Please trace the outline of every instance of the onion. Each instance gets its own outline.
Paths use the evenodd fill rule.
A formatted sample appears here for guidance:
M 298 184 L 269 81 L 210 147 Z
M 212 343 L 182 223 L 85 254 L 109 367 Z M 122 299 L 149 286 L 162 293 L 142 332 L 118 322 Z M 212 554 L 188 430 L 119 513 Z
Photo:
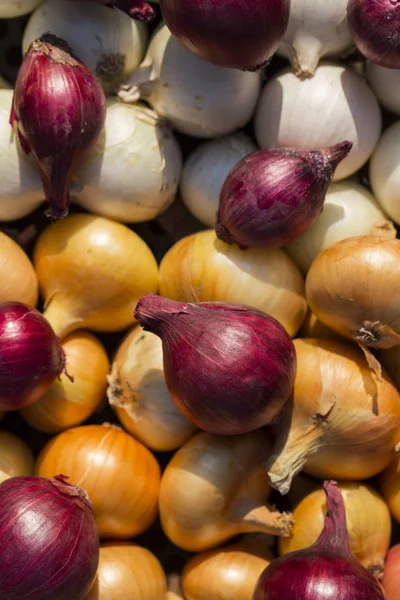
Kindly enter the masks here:
M 156 217 L 169 206 L 175 197 L 180 177 L 182 162 L 181 153 L 178 143 L 171 133 L 169 125 L 154 112 L 139 105 L 126 105 L 110 97 L 108 104 L 105 128 L 94 150 L 85 163 L 78 171 L 75 178 L 82 188 L 75 196 L 76 202 L 91 212 L 124 222 L 137 222 L 150 220 Z
M 126 101 L 146 100 L 160 115 L 168 119 L 176 130 L 185 134 L 201 138 L 211 138 L 228 134 L 245 125 L 252 117 L 260 92 L 261 78 L 259 73 L 242 72 L 238 70 L 215 66 L 198 58 L 186 49 L 172 36 L 166 26 L 162 26 L 154 33 L 145 58 L 139 69 L 129 77 L 119 93 L 120 98 Z
M 271 422 L 281 410 L 288 399 L 293 386 L 296 369 L 296 358 L 293 343 L 281 324 L 266 314 L 242 305 L 219 303 L 200 303 L 196 304 L 179 302 L 147 293 L 137 304 L 135 315 L 142 327 L 160 337 L 162 341 L 165 380 L 175 403 L 187 419 L 200 428 L 213 433 L 228 435 L 246 433 Z
M 25 421 L 32 427 L 46 433 L 54 434 L 66 429 L 80 424 L 90 416 L 100 405 L 104 398 L 107 385 L 106 377 L 109 370 L 109 361 L 103 345 L 93 336 L 87 332 L 79 331 L 71 334 L 64 339 L 62 346 L 64 352 L 69 375 L 73 377 L 72 381 L 66 374 L 62 374 L 58 380 L 54 381 L 46 393 L 38 401 L 22 410 L 22 415 Z
M 182 592 L 180 576 L 174 573 L 168 576 L 168 588 L 165 600 L 185 600 L 183 597 L 183 592 Z
M 241 160 L 230 172 L 222 188 L 216 226 L 217 237 L 228 243 L 236 243 L 241 247 L 282 247 L 308 229 L 321 213 L 325 195 L 337 165 L 344 159 L 351 149 L 351 142 L 343 142 L 320 151 L 297 151 L 293 148 L 269 150 L 260 150 Z
M 348 27 L 346 10 L 348 0 L 291 0 L 289 21 L 287 30 L 277 52 L 280 55 L 288 58 L 296 75 L 301 78 L 307 78 L 313 76 L 321 58 L 327 56 L 338 56 L 351 47 L 352 41 Z
M 324 489 L 326 494 L 327 512 L 323 530 L 317 541 L 310 547 L 285 555 L 274 561 L 266 568 L 259 581 L 252 600 L 294 600 L 329 600 L 333 599 L 370 600 L 385 600 L 385 593 L 375 577 L 364 568 L 351 554 L 347 529 L 345 509 L 342 496 L 334 482 L 325 482 Z
M 396 223 L 400 223 L 400 209 L 398 199 L 398 188 L 400 184 L 400 160 L 397 152 L 400 142 L 400 122 L 396 122 L 387 129 L 383 134 L 377 146 L 371 159 L 369 173 L 371 186 L 374 194 L 381 207 Z
M 371 487 L 357 483 L 340 483 L 339 487 L 344 501 L 350 549 L 353 555 L 360 563 L 381 580 L 386 554 L 390 546 L 391 530 L 391 518 L 389 509 L 380 495 Z M 294 510 L 293 515 L 295 522 L 291 538 L 279 538 L 279 549 L 281 555 L 306 548 L 317 540 L 323 529 L 326 507 L 325 495 L 323 489 L 318 489 L 305 497 Z
M 168 451 L 178 448 L 189 439 L 196 429 L 181 413 L 174 403 L 168 390 L 163 371 L 163 354 L 161 340 L 154 334 L 144 331 L 139 327 L 135 327 L 125 339 L 119 348 L 112 367 L 107 393 L 110 403 L 115 409 L 120 420 L 126 429 L 140 441 L 152 449 L 158 451 Z
M 37 277 L 32 264 L 23 250 L 15 241 L 5 234 L 0 231 L 0 302 L 13 301 L 22 302 L 31 306 L 35 306 L 38 298 L 38 284 Z
M 288 492 L 293 478 L 303 467 L 308 474 L 316 477 L 355 481 L 366 479 L 377 474 L 389 464 L 400 433 L 400 396 L 394 385 L 383 370 L 379 380 L 370 368 L 362 351 L 355 346 L 330 340 L 298 339 L 294 341 L 298 362 L 298 366 L 293 395 L 293 406 L 277 426 L 277 437 L 274 453 L 267 466 L 272 485 L 283 494 Z
M 19 17 L 27 14 L 31 12 L 39 5 L 42 0 L 2 0 L 0 7 L 0 19 L 9 19 Z
M 178 450 L 166 468 L 162 477 L 159 502 L 161 523 L 165 533 L 173 543 L 180 547 L 193 552 L 200 552 L 216 546 L 241 533 L 264 533 L 289 536 L 293 523 L 291 515 L 280 513 L 265 505 L 270 492 L 268 477 L 263 464 L 270 454 L 269 440 L 264 431 L 259 430 L 251 433 L 237 436 L 218 436 L 202 432 L 197 434 Z
M 213 231 L 204 231 L 187 237 L 179 241 L 167 252 L 160 265 L 159 288 L 160 294 L 179 301 L 200 302 L 225 302 L 245 304 L 265 312 L 279 321 L 286 329 L 290 335 L 294 336 L 300 327 L 306 315 L 307 307 L 304 297 L 304 283 L 301 274 L 290 258 L 281 249 L 254 249 L 242 250 L 236 246 L 228 245 L 218 240 Z
M 255 117 L 255 132 L 258 143 L 262 148 L 293 147 L 304 149 L 315 149 L 327 147 L 347 139 L 354 144 L 349 156 L 338 166 L 334 176 L 334 181 L 342 179 L 356 172 L 369 159 L 379 138 L 381 130 L 381 113 L 377 100 L 368 85 L 353 69 L 336 64 L 322 64 L 311 79 L 300 80 L 288 69 L 282 71 L 268 81 L 262 92 Z
M 49 226 L 43 231 L 36 244 L 34 255 L 34 263 L 46 307 L 45 314 L 58 336 L 62 337 L 79 328 L 86 328 L 98 331 L 116 331 L 124 329 L 133 323 L 133 310 L 136 300 L 147 291 L 156 291 L 158 270 L 156 261 L 151 251 L 141 238 L 125 226 L 110 220 L 86 214 L 75 214 Z
M 397 522 L 400 522 L 400 462 L 397 455 L 390 463 L 386 470 L 382 474 L 380 482 L 380 488 L 383 496 L 388 505 L 392 515 Z M 397 445 L 396 451 L 398 454 L 399 449 Z
M 36 467 L 37 474 L 44 477 L 52 477 L 56 471 L 68 473 L 72 481 L 87 490 L 92 502 L 94 516 L 100 536 L 104 538 L 122 539 L 131 538 L 145 531 L 154 522 L 157 512 L 157 505 L 160 482 L 160 469 L 156 460 L 149 450 L 118 427 L 105 424 L 103 425 L 88 425 L 70 429 L 53 438 L 43 449 L 37 460 Z
M 307 316 L 300 331 L 300 337 L 305 338 L 330 339 L 336 341 L 343 342 L 347 341 L 343 337 L 320 321 L 317 318 L 310 310 Z
M 368 81 L 380 103 L 385 108 L 397 115 L 400 115 L 400 69 L 385 68 L 369 61 L 366 69 Z
M 386 594 L 387 600 L 397 600 L 400 582 L 399 568 L 400 562 L 400 545 L 397 545 L 390 549 L 388 554 L 385 566 L 383 581 L 383 587 Z
M 85 491 L 69 484 L 65 476 L 58 476 L 54 479 L 49 480 L 39 477 L 15 477 L 0 484 L 0 544 L 3 550 L 0 556 L 0 595 L 3 600 L 19 600 L 30 597 L 36 600 L 83 600 L 94 582 L 99 559 L 99 541 L 92 513 L 89 499 Z
M 161 13 L 168 27 L 181 44 L 200 58 L 214 64 L 230 68 L 254 71 L 266 65 L 276 50 L 285 32 L 288 23 L 290 0 L 230 0 L 223 2 L 216 0 L 204 3 L 200 0 L 160 0 Z
M 180 195 L 187 208 L 201 222 L 208 227 L 214 228 L 221 190 L 230 170 L 243 158 L 257 149 L 255 145 L 247 135 L 241 132 L 210 141 L 204 142 L 191 152 L 185 161 L 180 184 Z
M 314 223 L 301 235 L 286 246 L 285 250 L 302 271 L 306 275 L 314 259 L 325 249 L 344 239 L 359 235 L 367 235 L 373 227 L 385 219 L 385 215 L 379 207 L 375 199 L 369 191 L 363 186 L 350 180 L 346 180 L 339 183 L 332 184 L 329 188 L 325 198 L 323 210 Z
M 23 39 L 23 53 L 25 54 L 32 42 L 48 31 L 62 38 L 70 45 L 78 59 L 82 61 L 97 77 L 101 83 L 106 93 L 112 93 L 116 86 L 137 67 L 143 57 L 147 41 L 147 29 L 145 25 L 134 20 L 119 10 L 110 11 L 106 6 L 99 6 L 92 2 L 61 0 L 46 0 L 37 9 L 31 17 L 25 29 Z
M 386 370 L 395 383 L 398 389 L 400 390 L 400 346 L 396 346 L 387 350 L 381 350 L 378 355 L 379 361 Z
M 28 445 L 21 439 L 8 431 L 0 430 L 0 482 L 13 477 L 33 474 L 34 464 L 34 457 Z
M 144 0 L 88 0 L 92 2 L 96 2 L 99 4 L 103 4 L 111 8 L 117 8 L 130 15 L 131 17 L 144 22 L 148 22 L 152 21 L 155 16 L 154 9 Z

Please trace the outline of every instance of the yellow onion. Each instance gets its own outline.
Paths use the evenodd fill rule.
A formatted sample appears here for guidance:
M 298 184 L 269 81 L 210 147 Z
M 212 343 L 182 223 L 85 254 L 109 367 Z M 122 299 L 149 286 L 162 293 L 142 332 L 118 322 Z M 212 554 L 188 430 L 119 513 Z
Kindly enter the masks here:
M 319 320 L 311 311 L 309 311 L 304 321 L 301 329 L 299 333 L 300 337 L 307 338 L 328 339 L 345 342 L 345 339 L 343 337 L 331 329 L 326 325 Z
M 214 231 L 206 230 L 191 235 L 180 240 L 170 249 L 161 262 L 159 280 L 160 295 L 179 301 L 200 302 L 209 301 L 245 304 L 263 311 L 278 320 L 292 336 L 298 331 L 306 315 L 307 305 L 304 296 L 304 283 L 302 275 L 292 260 L 280 249 L 241 249 L 235 245 L 230 245 L 218 240 Z
M 14 434 L 0 429 L 0 483 L 12 477 L 16 477 L 20 476 L 33 474 L 34 468 L 34 458 L 30 449 L 27 444 Z
M 400 434 L 400 396 L 393 383 L 383 370 L 379 379 L 369 367 L 363 352 L 355 346 L 330 340 L 316 339 L 298 339 L 294 341 L 297 355 L 298 366 L 293 393 L 293 406 L 289 408 L 277 428 L 277 440 L 273 454 L 267 465 L 272 485 L 282 493 L 288 493 L 294 476 L 304 468 L 307 473 L 318 478 L 357 481 L 376 475 L 388 465 Z
M 150 451 L 118 427 L 108 424 L 83 426 L 70 429 L 53 438 L 43 449 L 36 462 L 36 475 L 52 478 L 56 472 L 69 476 L 69 482 L 86 490 L 91 500 L 97 527 L 101 537 L 119 539 L 131 538 L 146 530 L 156 518 L 160 481 L 160 468 L 155 458 Z
M 397 522 L 400 523 L 400 460 L 396 455 L 382 474 L 380 480 L 380 487 L 382 494 L 388 505 L 392 515 Z M 400 447 L 396 447 L 397 453 L 398 453 Z
M 60 375 L 60 378 L 55 380 L 44 396 L 38 401 L 22 410 L 21 414 L 27 423 L 36 429 L 51 434 L 58 433 L 63 430 L 80 424 L 90 416 L 100 405 L 104 398 L 107 385 L 107 375 L 109 371 L 109 361 L 105 350 L 101 342 L 92 335 L 83 331 L 78 331 L 72 333 L 65 338 L 62 345 L 65 355 L 68 376 L 64 373 Z
M 356 559 L 380 579 L 382 578 L 385 557 L 390 545 L 391 531 L 391 518 L 389 508 L 381 496 L 373 488 L 361 483 L 348 482 L 339 484 L 345 507 L 347 528 L 349 536 L 350 550 Z M 308 495 L 298 504 L 293 513 L 295 524 L 290 538 L 279 539 L 279 553 L 283 554 L 309 547 L 317 540 L 322 531 L 327 510 L 325 494 L 322 487 Z
M 41 235 L 37 243 L 34 254 L 34 262 L 46 308 L 44 313 L 58 336 L 62 337 L 79 328 L 85 328 L 97 331 L 119 331 L 134 323 L 133 312 L 136 301 L 145 293 L 149 291 L 156 292 L 158 270 L 156 261 L 151 251 L 142 239 L 127 227 L 108 219 L 87 214 L 74 214 L 47 227 Z
M 198 552 L 212 548 L 241 533 L 268 533 L 278 535 L 289 535 L 292 525 L 291 515 L 278 512 L 265 505 L 270 491 L 267 473 L 263 465 L 270 454 L 270 444 L 263 429 L 247 434 L 232 436 L 221 436 L 202 432 L 195 435 L 178 450 L 168 465 L 162 477 L 159 502 L 161 522 L 165 533 L 174 544 L 189 551 Z
M 141 327 L 135 327 L 124 340 L 119 348 L 113 364 L 107 393 L 110 403 L 115 409 L 120 420 L 126 429 L 140 441 L 152 449 L 158 451 L 169 451 L 180 447 L 196 431 L 196 427 L 189 422 L 181 413 L 174 403 L 169 392 L 165 381 L 163 367 L 163 355 L 161 339 L 152 333 L 143 331 Z
M 24 251 L 17 243 L 4 233 L 0 231 L 0 302 L 11 301 L 22 302 L 30 306 L 36 306 L 38 298 L 38 283 L 36 274 L 32 264 Z
M 379 360 L 382 365 L 386 370 L 390 376 L 393 380 L 399 390 L 400 390 L 400 346 L 395 346 L 387 350 L 381 350 L 379 353 Z
M 164 600 L 167 586 L 166 577 L 162 567 L 159 561 L 152 552 L 135 544 L 127 542 L 109 542 L 101 545 L 100 550 L 100 558 L 96 581 L 85 600 Z
M 234 544 L 194 556 L 185 566 L 182 576 L 183 592 L 186 600 L 252 600 L 254 591 L 260 575 L 273 559 L 272 553 L 267 544 L 266 536 L 253 534 L 245 537 L 240 541 Z

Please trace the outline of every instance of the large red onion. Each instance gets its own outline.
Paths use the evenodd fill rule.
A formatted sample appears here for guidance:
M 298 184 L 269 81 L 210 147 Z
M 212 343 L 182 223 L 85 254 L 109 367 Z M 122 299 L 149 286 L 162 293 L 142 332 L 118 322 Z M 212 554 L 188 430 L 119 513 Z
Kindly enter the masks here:
M 382 584 L 388 600 L 398 600 L 400 595 L 400 545 L 396 545 L 390 549 L 387 555 L 384 569 L 383 582 Z
M 270 422 L 280 411 L 288 399 L 293 386 L 296 369 L 296 354 L 291 338 L 277 321 L 263 312 L 240 305 L 206 302 L 195 304 L 179 302 L 147 293 L 137 304 L 135 316 L 144 329 L 159 335 L 163 343 L 164 371 L 166 382 L 174 402 L 186 417 L 198 427 L 212 433 L 229 435 L 249 432 Z
M 352 148 L 352 143 L 347 141 L 328 148 L 314 151 L 306 151 L 289 148 L 260 150 L 244 158 L 232 168 L 221 191 L 219 209 L 217 215 L 216 232 L 218 237 L 227 243 L 236 243 L 243 248 L 250 247 L 280 247 L 287 244 L 311 226 L 321 212 L 327 190 L 337 166 Z
M 350 32 L 357 47 L 363 55 L 371 61 L 383 67 L 399 69 L 400 65 L 400 0 L 349 0 L 347 9 Z
M 59 476 L 54 479 L 22 476 L 6 480 L 0 487 L 0 600 L 82 600 L 88 593 L 95 579 L 99 558 L 99 539 L 88 496 L 84 490 L 68 484 L 65 477 Z
M 35 402 L 44 395 L 56 377 L 60 375 L 64 368 L 65 357 L 59 341 L 47 320 L 35 309 L 22 303 L 10 302 L 0 303 L 0 411 L 18 410 Z
M 327 512 L 324 528 L 318 540 L 309 548 L 289 553 L 275 560 L 265 569 L 258 582 L 254 595 L 252 600 L 385 600 L 385 595 L 381 586 L 376 578 L 354 558 L 350 551 L 343 498 L 335 482 L 325 482 L 324 487 L 327 500 Z
M 189 50 L 204 60 L 217 65 L 244 70 L 255 70 L 267 64 L 282 40 L 288 24 L 290 0 L 160 0 L 160 6 L 163 18 L 174 36 Z
M 49 204 L 48 214 L 53 218 L 60 218 L 68 215 L 69 203 L 69 189 L 71 178 L 95 144 L 104 126 L 106 110 L 105 97 L 102 88 L 91 71 L 75 58 L 66 42 L 50 34 L 46 34 L 31 44 L 20 68 L 15 86 L 13 105 L 10 122 L 12 126 L 17 122 L 18 132 L 21 146 L 26 153 L 32 152 L 38 164 L 46 198 Z

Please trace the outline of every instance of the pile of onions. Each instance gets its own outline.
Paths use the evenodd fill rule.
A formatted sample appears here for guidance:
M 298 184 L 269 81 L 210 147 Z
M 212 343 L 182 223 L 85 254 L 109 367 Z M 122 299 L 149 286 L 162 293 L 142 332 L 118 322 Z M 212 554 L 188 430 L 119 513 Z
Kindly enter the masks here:
M 380 489 L 386 501 L 395 520 L 400 523 L 400 460 L 396 455 L 387 468 L 382 474 L 380 481 Z M 400 449 L 396 446 L 396 453 Z
M 47 227 L 38 239 L 34 253 L 34 263 L 46 308 L 45 314 L 57 335 L 62 337 L 79 328 L 86 328 L 98 331 L 116 331 L 124 329 L 134 322 L 133 313 L 135 303 L 145 292 L 156 291 L 158 271 L 156 260 L 148 247 L 140 237 L 125 226 L 107 219 L 86 214 L 75 214 Z
M 386 554 L 390 546 L 391 532 L 391 516 L 387 505 L 380 495 L 371 487 L 358 483 L 340 483 L 339 486 L 344 502 L 350 549 L 353 555 L 360 563 L 381 580 Z M 291 537 L 279 539 L 279 554 L 285 554 L 306 548 L 314 543 L 322 532 L 326 513 L 326 503 L 325 494 L 322 488 L 307 495 L 298 505 L 293 512 L 293 517 L 295 521 Z
M 291 147 L 306 149 L 318 149 L 348 140 L 353 143 L 353 148 L 347 158 L 341 162 L 334 175 L 334 181 L 340 180 L 356 172 L 369 159 L 379 138 L 381 130 L 381 112 L 377 101 L 372 91 L 362 78 L 352 69 L 336 64 L 321 64 L 311 79 L 300 80 L 288 68 L 282 71 L 268 81 L 262 92 L 255 117 L 255 132 L 258 143 L 262 148 Z
M 101 405 L 105 395 L 107 384 L 107 375 L 109 371 L 109 363 L 106 351 L 101 342 L 92 335 L 83 331 L 77 331 L 66 337 L 63 341 L 62 346 L 69 375 L 63 374 L 54 381 L 46 393 L 36 402 L 21 411 L 23 417 L 28 424 L 37 430 L 52 434 L 58 433 L 65 429 L 81 424 Z
M 291 0 L 289 21 L 287 29 L 277 53 L 289 59 L 294 73 L 301 78 L 307 78 L 313 76 L 321 58 L 327 56 L 340 56 L 353 45 L 347 22 L 347 0 Z
M 180 148 L 170 129 L 168 123 L 153 111 L 140 105 L 129 105 L 121 103 L 115 98 L 109 98 L 104 131 L 92 153 L 75 175 L 75 180 L 81 186 L 74 199 L 77 203 L 91 212 L 123 222 L 137 222 L 150 220 L 156 217 L 168 207 L 175 197 L 180 177 L 182 161 Z
M 36 274 L 32 264 L 26 254 L 16 242 L 4 233 L 0 231 L 0 302 L 5 302 L 14 301 L 21 302 L 30 306 L 35 306 L 38 299 L 38 283 Z
M 351 180 L 347 180 L 332 184 L 329 188 L 325 198 L 323 210 L 314 223 L 301 235 L 286 246 L 285 250 L 303 272 L 307 273 L 314 259 L 324 250 L 337 242 L 350 237 L 369 234 L 372 228 L 384 220 L 385 216 L 372 195 L 365 187 Z
M 400 69 L 386 68 L 371 62 L 367 62 L 366 72 L 368 81 L 380 103 L 385 108 L 397 115 L 400 115 Z
M 396 545 L 389 550 L 386 561 L 382 585 L 386 594 L 387 600 L 397 600 L 399 591 L 400 581 L 400 572 L 399 568 L 400 560 L 400 545 Z
M 267 466 L 272 485 L 282 493 L 288 493 L 294 476 L 304 468 L 307 473 L 316 477 L 355 481 L 366 479 L 382 471 L 389 463 L 400 433 L 400 396 L 394 385 L 383 370 L 379 379 L 370 368 L 362 351 L 355 346 L 330 340 L 314 339 L 296 339 L 294 343 L 297 355 L 298 366 L 293 395 L 293 407 L 289 407 L 284 419 L 277 426 L 277 439 L 273 455 Z
M 204 142 L 189 154 L 184 164 L 180 185 L 180 195 L 187 208 L 199 221 L 208 227 L 214 228 L 220 195 L 224 182 L 230 171 L 240 160 L 257 149 L 252 140 L 245 133 L 241 132 L 210 141 Z
M 176 243 L 165 255 L 160 265 L 159 290 L 161 295 L 180 301 L 199 302 L 224 302 L 244 304 L 263 311 L 281 323 L 291 336 L 295 335 L 301 326 L 307 311 L 307 306 L 304 295 L 304 283 L 302 275 L 292 260 L 280 249 L 251 249 L 243 250 L 235 245 L 229 245 L 217 239 L 214 231 L 207 230 L 186 237 Z
M 161 522 L 165 533 L 173 543 L 180 547 L 193 552 L 200 552 L 216 546 L 241 533 L 264 533 L 288 536 L 293 524 L 291 515 L 279 513 L 265 504 L 270 492 L 268 477 L 263 464 L 270 454 L 270 444 L 265 431 L 259 430 L 252 433 L 236 436 L 218 436 L 202 432 L 197 434 L 178 450 L 168 465 L 162 477 L 159 503 Z
M 0 430 L 0 483 L 12 477 L 27 475 L 32 475 L 34 468 L 34 457 L 32 452 L 26 443 L 21 439 L 15 435 L 5 430 Z
M 119 348 L 112 366 L 107 393 L 110 404 L 115 408 L 118 417 L 125 428 L 140 441 L 150 448 L 156 451 L 168 451 L 176 449 L 189 439 L 196 429 L 182 414 L 173 401 L 167 387 L 164 376 L 162 342 L 156 335 L 144 331 L 139 327 L 135 327 L 125 339 Z
M 400 161 L 397 150 L 400 143 L 400 122 L 396 122 L 387 128 L 380 139 L 371 159 L 369 173 L 371 186 L 378 202 L 385 211 L 396 223 L 400 224 L 400 209 L 398 199 L 398 191 L 400 183 Z
M 172 36 L 166 26 L 161 26 L 154 34 L 147 51 L 146 57 L 141 65 L 127 80 L 119 93 L 120 98 L 129 102 L 135 102 L 140 98 L 147 101 L 161 116 L 166 117 L 178 132 L 200 138 L 210 138 L 229 134 L 244 126 L 252 117 L 260 92 L 261 78 L 259 73 L 242 71 L 216 66 L 202 60 L 187 50 Z
M 122 539 L 131 538 L 143 532 L 152 524 L 156 517 L 160 480 L 160 468 L 155 458 L 150 451 L 118 427 L 111 425 L 88 425 L 70 429 L 53 438 L 43 449 L 37 460 L 36 467 L 37 474 L 43 477 L 52 477 L 56 473 L 68 473 L 71 482 L 84 488 L 90 496 L 97 527 L 101 537 L 105 538 Z
M 27 14 L 31 12 L 39 5 L 42 0 L 2 0 L 0 7 L 0 19 L 9 19 L 19 17 Z
M 110 10 L 106 7 L 92 2 L 61 0 L 46 0 L 37 9 L 30 18 L 24 31 L 23 44 L 24 55 L 32 42 L 48 32 L 60 37 L 70 45 L 78 59 L 82 61 L 97 77 L 101 83 L 106 93 L 112 93 L 116 86 L 137 67 L 144 55 L 148 35 L 146 26 L 130 17 L 119 10 Z

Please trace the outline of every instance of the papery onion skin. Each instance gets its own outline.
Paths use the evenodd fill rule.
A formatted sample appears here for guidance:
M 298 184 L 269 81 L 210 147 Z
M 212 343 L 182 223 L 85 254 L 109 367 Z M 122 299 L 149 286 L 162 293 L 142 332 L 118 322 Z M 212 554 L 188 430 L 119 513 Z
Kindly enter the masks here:
M 284 329 L 276 320 L 261 312 L 242 305 L 231 305 L 224 303 L 183 303 L 149 294 L 138 301 L 135 316 L 143 328 L 158 335 L 163 340 L 164 370 L 165 378 L 172 397 L 180 410 L 194 425 L 209 432 L 225 435 L 232 435 L 249 432 L 271 422 L 281 410 L 288 399 L 293 385 L 296 369 L 296 357 L 292 341 Z
M 290 148 L 260 150 L 241 160 L 230 172 L 222 188 L 216 225 L 217 236 L 227 243 L 236 243 L 241 247 L 280 247 L 287 244 L 308 229 L 321 213 L 326 193 L 337 166 L 349 153 L 353 144 L 349 142 L 343 142 L 329 148 L 315 151 L 303 151 Z
M 400 29 L 400 13 L 398 0 L 349 0 L 347 9 L 350 31 L 357 48 L 366 58 L 383 67 L 394 68 L 400 68 L 400 39 L 398 33 Z
M 227 0 L 223 2 L 216 0 L 205 2 L 201 0 L 160 0 L 160 6 L 163 18 L 173 34 L 186 48 L 202 59 L 221 66 L 243 70 L 256 70 L 266 65 L 276 50 L 286 30 L 289 17 L 289 0 Z
M 387 600 L 398 600 L 400 585 L 400 545 L 396 545 L 389 550 L 386 561 L 382 584 L 386 594 Z
M 39 477 L 18 477 L 7 480 L 0 485 L 0 544 L 4 550 L 0 556 L 0 595 L 3 600 L 20 600 L 24 598 L 35 600 L 83 600 L 93 584 L 96 574 L 99 557 L 99 540 L 88 496 L 84 490 L 68 484 L 62 475 L 51 480 Z

